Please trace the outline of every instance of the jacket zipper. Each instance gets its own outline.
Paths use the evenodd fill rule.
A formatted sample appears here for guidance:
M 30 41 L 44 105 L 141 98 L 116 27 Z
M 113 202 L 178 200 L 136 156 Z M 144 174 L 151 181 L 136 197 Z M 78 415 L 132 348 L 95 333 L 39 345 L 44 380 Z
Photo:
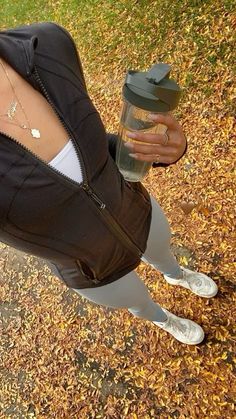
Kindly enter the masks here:
M 41 80 L 37 70 L 37 69 L 36 65 L 34 68 L 33 75 L 35 80 L 38 84 L 40 87 L 41 91 L 48 102 L 54 111 L 58 118 L 60 122 L 67 132 L 69 136 L 72 140 L 77 156 L 78 159 L 81 165 L 82 177 L 82 178 L 87 180 L 88 177 L 86 171 L 80 151 L 78 149 L 77 144 L 74 138 L 69 129 L 65 123 L 61 118 L 54 104 L 51 100 L 45 87 L 42 81 Z M 81 184 L 75 181 L 74 181 L 55 168 L 55 170 L 64 176 L 65 176 L 71 180 L 78 185 L 82 185 Z
M 83 188 L 86 192 L 95 202 L 99 207 L 101 211 L 100 212 L 101 215 L 105 222 L 109 224 L 111 228 L 115 235 L 119 237 L 124 244 L 126 248 L 128 248 L 131 252 L 137 254 L 138 252 L 139 257 L 141 257 L 143 253 L 137 246 L 128 236 L 114 219 L 114 218 L 110 213 L 106 207 L 106 206 L 100 199 L 93 191 L 88 184 L 83 184 Z M 135 248 L 135 253 L 134 251 Z
M 79 184 L 76 181 L 75 183 L 81 187 L 96 204 L 100 208 L 100 213 L 103 217 L 106 223 L 109 222 L 109 224 L 116 236 L 121 239 L 125 246 L 129 248 L 131 252 L 137 254 L 141 257 L 143 253 L 133 241 L 129 237 L 114 219 L 114 218 L 107 209 L 105 203 L 103 203 L 97 195 L 92 189 L 88 183 L 88 176 L 86 170 L 79 147 L 68 127 L 64 121 L 59 115 L 57 110 L 50 98 L 46 89 L 38 73 L 36 65 L 33 73 L 36 81 L 39 85 L 42 92 L 56 114 L 59 120 L 71 138 L 76 151 L 77 157 L 81 164 L 82 174 L 85 181 Z M 66 176 L 64 174 L 57 170 L 62 176 Z

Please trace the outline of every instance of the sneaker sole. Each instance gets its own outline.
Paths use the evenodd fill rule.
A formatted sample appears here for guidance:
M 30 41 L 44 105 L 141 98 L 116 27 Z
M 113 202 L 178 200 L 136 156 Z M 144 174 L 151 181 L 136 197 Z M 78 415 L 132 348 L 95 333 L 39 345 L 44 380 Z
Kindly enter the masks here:
M 187 287 L 181 284 L 177 284 L 176 282 L 171 282 L 170 278 L 166 279 L 165 275 L 164 277 L 165 279 L 168 284 L 178 286 L 186 289 L 192 292 L 196 295 L 204 298 L 211 298 L 215 296 L 218 292 L 218 286 L 217 289 L 215 291 L 210 294 L 206 295 L 205 294 L 201 294 L 197 293 L 190 288 Z
M 190 345 L 198 345 L 202 343 L 205 339 L 205 334 L 203 330 L 203 332 L 201 336 L 200 335 L 199 339 L 193 342 L 194 341 L 186 341 L 180 340 L 180 339 L 176 337 L 168 331 L 160 327 L 160 328 L 174 338 L 174 339 L 183 344 Z M 155 322 L 154 324 L 156 325 Z
M 205 338 L 205 334 L 203 333 L 202 337 L 198 340 L 194 342 L 190 342 L 182 341 L 176 338 L 175 338 L 176 337 L 172 335 L 175 339 L 182 343 L 182 344 L 191 345 L 197 345 L 201 344 L 204 340 Z

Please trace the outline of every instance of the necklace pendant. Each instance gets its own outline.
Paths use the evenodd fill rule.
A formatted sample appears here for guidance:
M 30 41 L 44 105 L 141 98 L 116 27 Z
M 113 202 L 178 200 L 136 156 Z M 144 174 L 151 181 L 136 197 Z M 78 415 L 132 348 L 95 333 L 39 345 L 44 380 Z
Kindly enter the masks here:
M 7 113 L 8 118 L 12 120 L 13 119 L 16 112 L 17 107 L 18 103 L 15 101 L 14 100 L 11 104 L 9 109 Z
M 33 138 L 37 138 L 37 139 L 41 137 L 40 131 L 37 129 L 31 129 L 30 132 L 31 130 L 31 134 Z

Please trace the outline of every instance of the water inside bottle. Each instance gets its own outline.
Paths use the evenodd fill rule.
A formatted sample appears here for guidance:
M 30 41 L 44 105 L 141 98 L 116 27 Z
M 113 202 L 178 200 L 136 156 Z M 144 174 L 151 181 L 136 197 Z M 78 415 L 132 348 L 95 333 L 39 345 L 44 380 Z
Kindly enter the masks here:
M 132 152 L 125 146 L 125 142 L 135 142 L 135 140 L 131 140 L 127 135 L 127 131 L 132 132 L 132 129 L 128 128 L 121 124 L 118 136 L 120 141 L 119 140 L 118 147 L 116 157 L 116 162 L 118 166 L 120 171 L 123 175 L 126 180 L 133 182 L 137 182 L 142 180 L 149 170 L 152 165 L 152 162 L 146 162 L 138 160 L 128 155 Z M 149 132 L 153 130 L 153 124 L 151 130 L 146 127 L 142 130 L 139 126 L 139 132 Z

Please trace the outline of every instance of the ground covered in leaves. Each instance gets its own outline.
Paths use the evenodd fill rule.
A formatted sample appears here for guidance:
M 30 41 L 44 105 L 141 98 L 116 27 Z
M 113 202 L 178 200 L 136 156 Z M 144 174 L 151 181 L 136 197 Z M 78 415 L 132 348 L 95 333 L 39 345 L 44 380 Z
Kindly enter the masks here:
M 173 64 L 173 74 L 185 90 L 177 114 L 184 127 L 189 142 L 188 153 L 178 164 L 170 168 L 153 170 L 145 180 L 145 186 L 159 200 L 172 226 L 173 238 L 173 249 L 181 263 L 210 274 L 220 287 L 216 298 L 209 300 L 201 299 L 185 290 L 167 285 L 161 275 L 146 265 L 140 265 L 138 271 L 156 301 L 176 314 L 193 319 L 202 325 L 206 333 L 206 341 L 201 345 L 192 348 L 181 344 L 149 322 L 133 318 L 127 311 L 115 311 L 90 304 L 68 289 L 52 274 L 42 261 L 9 248 L 2 243 L 0 250 L 1 345 L 0 350 L 0 418 L 75 419 L 103 418 L 108 419 L 191 418 L 233 418 L 235 394 L 235 299 L 234 230 L 233 175 L 235 160 L 233 69 L 234 61 L 233 51 L 235 20 L 232 1 L 193 1 L 171 2 L 122 0 L 118 2 L 108 1 L 35 1 L 34 5 L 17 0 L 13 3 L 6 1 L 0 12 L 2 28 L 36 20 L 54 20 L 64 25 L 72 33 L 80 50 L 90 93 L 108 129 L 117 131 L 121 101 L 120 93 L 126 68 L 145 69 L 158 60 Z

